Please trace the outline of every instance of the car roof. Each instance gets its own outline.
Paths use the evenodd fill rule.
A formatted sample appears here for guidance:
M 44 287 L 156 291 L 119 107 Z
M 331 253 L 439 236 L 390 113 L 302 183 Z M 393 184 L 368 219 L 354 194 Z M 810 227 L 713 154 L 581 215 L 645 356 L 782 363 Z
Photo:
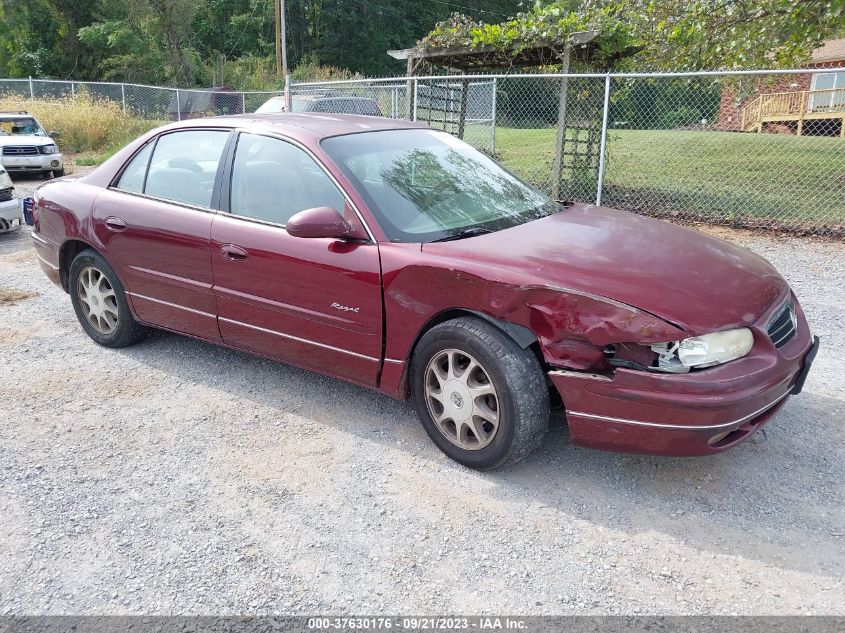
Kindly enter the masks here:
M 192 119 L 169 125 L 167 129 L 171 130 L 213 126 L 230 127 L 276 132 L 299 140 L 317 141 L 327 137 L 371 131 L 424 128 L 428 126 L 414 122 L 383 117 L 333 113 L 284 113 L 250 114 Z
M 18 111 L 12 112 L 0 111 L 0 116 L 7 118 L 34 118 L 33 114 L 23 111 Z

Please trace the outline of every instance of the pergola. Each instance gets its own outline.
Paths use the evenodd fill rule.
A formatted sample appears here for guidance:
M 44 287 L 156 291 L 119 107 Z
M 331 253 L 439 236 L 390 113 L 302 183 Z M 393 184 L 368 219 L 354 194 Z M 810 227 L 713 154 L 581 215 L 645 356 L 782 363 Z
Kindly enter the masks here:
M 504 49 L 488 46 L 463 46 L 432 48 L 419 46 L 412 48 L 386 51 L 392 58 L 407 61 L 407 114 L 409 118 L 414 110 L 413 77 L 419 75 L 420 68 L 431 67 L 441 67 L 458 75 L 497 70 L 507 71 L 516 68 L 559 66 L 562 74 L 568 74 L 573 63 L 578 62 L 597 70 L 609 70 L 620 59 L 636 53 L 640 48 L 633 47 L 622 50 L 611 56 L 599 55 L 601 40 L 601 32 L 597 30 L 572 32 L 565 38 L 540 44 L 526 45 L 517 42 Z M 563 157 L 566 139 L 569 78 L 564 76 L 561 81 L 558 105 L 557 132 L 553 172 L 553 194 L 558 198 L 562 192 Z M 459 78 L 462 88 L 458 111 L 458 136 L 463 138 L 466 121 L 466 98 L 469 79 Z

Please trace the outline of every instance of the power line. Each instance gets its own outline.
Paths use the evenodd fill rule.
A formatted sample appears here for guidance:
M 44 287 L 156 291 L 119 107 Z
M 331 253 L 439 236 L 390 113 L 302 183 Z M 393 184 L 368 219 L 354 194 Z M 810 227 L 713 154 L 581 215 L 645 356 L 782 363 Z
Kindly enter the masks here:
M 445 0 L 430 0 L 431 2 L 435 2 L 442 5 L 463 9 L 475 13 L 484 13 L 504 18 L 510 18 L 510 16 L 489 10 L 483 9 L 477 9 L 468 7 Z M 407 14 L 394 7 L 382 5 L 368 0 L 352 0 L 353 2 L 357 2 L 362 5 L 369 6 L 388 11 L 407 19 Z
M 244 23 L 244 27 L 229 52 L 225 57 L 228 58 L 232 53 L 240 42 L 243 37 L 255 14 L 256 10 L 261 3 L 259 0 L 255 0 L 253 6 L 251 13 L 247 19 Z
M 474 8 L 468 7 L 445 0 L 428 0 L 431 2 L 435 2 L 439 4 L 445 5 L 474 12 L 475 13 L 485 13 L 505 18 L 509 18 L 514 16 L 502 14 L 494 11 L 478 8 Z

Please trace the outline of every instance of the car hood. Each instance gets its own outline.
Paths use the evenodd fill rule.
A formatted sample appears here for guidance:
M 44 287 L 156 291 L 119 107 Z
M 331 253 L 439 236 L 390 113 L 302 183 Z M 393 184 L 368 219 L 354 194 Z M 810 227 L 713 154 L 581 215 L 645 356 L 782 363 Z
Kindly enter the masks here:
M 6 136 L 0 135 L 0 146 L 9 145 L 32 145 L 39 146 L 51 144 L 54 144 L 53 140 L 49 137 L 37 135 L 8 135 Z
M 535 279 L 538 284 L 581 291 L 615 300 L 651 313 L 695 335 L 752 323 L 788 289 L 786 282 L 766 260 L 738 246 L 668 222 L 592 205 L 575 204 L 560 213 L 502 231 L 456 241 L 424 244 L 423 251 L 451 258 L 475 260 L 490 269 L 507 269 Z

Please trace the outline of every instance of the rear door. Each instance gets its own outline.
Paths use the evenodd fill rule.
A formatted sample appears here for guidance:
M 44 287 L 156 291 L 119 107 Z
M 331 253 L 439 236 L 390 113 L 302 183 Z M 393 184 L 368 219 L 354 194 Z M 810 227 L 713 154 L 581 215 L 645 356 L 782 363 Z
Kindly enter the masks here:
M 137 316 L 145 322 L 219 342 L 210 256 L 210 237 L 215 197 L 219 199 L 219 174 L 223 152 L 232 131 L 217 129 L 192 129 L 166 133 L 150 141 L 131 160 L 113 185 L 98 197 L 94 206 L 94 228 L 109 257 L 117 266 Z
M 276 137 L 241 133 L 235 146 L 230 170 L 225 174 L 220 207 L 231 212 L 219 212 L 213 221 L 211 251 L 220 330 L 226 343 L 363 384 L 376 385 L 382 351 L 382 305 L 378 246 L 368 235 L 356 213 L 335 182 L 309 152 L 298 145 Z M 308 239 L 291 237 L 284 228 L 288 219 L 300 210 L 326 205 L 340 210 L 365 240 Z

